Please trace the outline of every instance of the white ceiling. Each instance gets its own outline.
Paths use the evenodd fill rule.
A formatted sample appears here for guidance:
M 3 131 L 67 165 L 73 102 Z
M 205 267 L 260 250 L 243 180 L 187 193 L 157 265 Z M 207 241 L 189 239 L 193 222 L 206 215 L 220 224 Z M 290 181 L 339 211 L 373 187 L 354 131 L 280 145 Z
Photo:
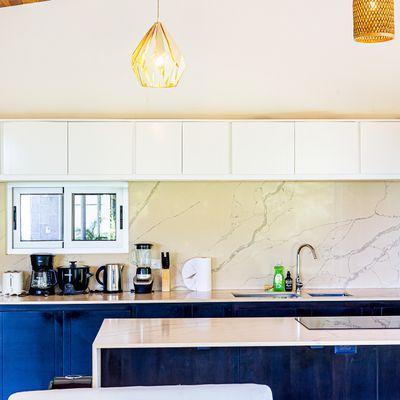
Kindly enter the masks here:
M 56 118 L 107 117 L 157 118 L 170 117 L 300 117 L 400 117 L 400 36 L 392 42 L 370 45 L 355 43 L 352 38 L 352 0 L 161 0 L 161 18 L 181 49 L 186 59 L 187 69 L 178 88 L 165 90 L 140 88 L 130 68 L 131 53 L 155 19 L 155 0 L 54 0 L 50 2 L 0 9 L 0 117 L 52 117 Z M 400 10 L 397 6 L 396 22 L 400 33 Z

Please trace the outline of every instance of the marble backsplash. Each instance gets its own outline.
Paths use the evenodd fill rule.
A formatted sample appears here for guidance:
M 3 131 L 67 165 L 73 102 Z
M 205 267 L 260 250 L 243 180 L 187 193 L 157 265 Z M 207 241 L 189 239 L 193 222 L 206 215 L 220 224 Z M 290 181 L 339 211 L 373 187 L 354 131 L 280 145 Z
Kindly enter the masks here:
M 172 280 L 174 289 L 184 289 L 180 273 L 183 261 L 194 256 L 210 256 L 213 261 L 213 288 L 218 289 L 262 288 L 265 283 L 272 283 L 273 264 L 280 263 L 294 272 L 297 248 L 304 243 L 310 243 L 317 249 L 318 259 L 314 260 L 308 250 L 304 249 L 302 268 L 303 280 L 306 288 L 400 288 L 400 182 L 133 182 L 129 184 L 130 200 L 130 242 L 154 242 L 154 258 L 158 258 L 160 251 L 170 251 L 172 256 Z M 6 223 L 5 202 L 6 184 L 0 184 L 0 270 L 30 270 L 28 256 L 6 255 Z M 56 258 L 56 265 L 65 265 L 70 260 L 78 260 L 82 263 L 95 267 L 107 262 L 118 262 L 129 263 L 129 255 L 69 255 Z M 131 285 L 134 268 L 130 266 L 126 269 L 125 288 Z

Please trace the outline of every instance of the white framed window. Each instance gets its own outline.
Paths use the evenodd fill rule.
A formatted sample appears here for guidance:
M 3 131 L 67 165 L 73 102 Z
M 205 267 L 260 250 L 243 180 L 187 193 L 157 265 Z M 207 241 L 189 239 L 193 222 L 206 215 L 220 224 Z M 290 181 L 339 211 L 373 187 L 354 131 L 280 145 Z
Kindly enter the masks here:
M 125 253 L 129 252 L 128 223 L 128 183 L 81 182 L 77 183 L 9 183 L 7 204 L 8 216 L 8 254 L 28 254 L 32 252 L 56 252 L 60 254 L 84 253 Z

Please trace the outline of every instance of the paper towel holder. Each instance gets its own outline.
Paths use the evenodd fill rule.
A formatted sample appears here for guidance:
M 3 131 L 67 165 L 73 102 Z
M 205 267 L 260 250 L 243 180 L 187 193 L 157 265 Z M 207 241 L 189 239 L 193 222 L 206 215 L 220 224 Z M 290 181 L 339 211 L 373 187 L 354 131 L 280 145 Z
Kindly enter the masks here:
M 212 278 L 211 257 L 194 257 L 187 260 L 183 263 L 182 271 L 182 275 L 183 281 L 186 287 L 190 290 L 203 292 L 207 292 L 212 290 Z

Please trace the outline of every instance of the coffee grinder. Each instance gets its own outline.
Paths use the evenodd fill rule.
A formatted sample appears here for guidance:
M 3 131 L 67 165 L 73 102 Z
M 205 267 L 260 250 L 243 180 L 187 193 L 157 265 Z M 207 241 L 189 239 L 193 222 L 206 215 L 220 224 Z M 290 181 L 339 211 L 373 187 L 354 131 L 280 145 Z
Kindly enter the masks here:
M 48 254 L 34 254 L 30 256 L 32 268 L 31 278 L 29 292 L 30 295 L 41 295 L 46 296 L 55 294 L 55 287 L 57 283 L 57 274 L 53 267 L 54 255 Z
M 151 269 L 151 252 L 152 244 L 144 243 L 135 244 L 135 249 L 133 252 L 133 259 L 136 266 L 136 275 L 133 281 L 134 285 L 134 289 L 136 294 L 143 294 L 152 292 L 153 283 L 153 279 Z

